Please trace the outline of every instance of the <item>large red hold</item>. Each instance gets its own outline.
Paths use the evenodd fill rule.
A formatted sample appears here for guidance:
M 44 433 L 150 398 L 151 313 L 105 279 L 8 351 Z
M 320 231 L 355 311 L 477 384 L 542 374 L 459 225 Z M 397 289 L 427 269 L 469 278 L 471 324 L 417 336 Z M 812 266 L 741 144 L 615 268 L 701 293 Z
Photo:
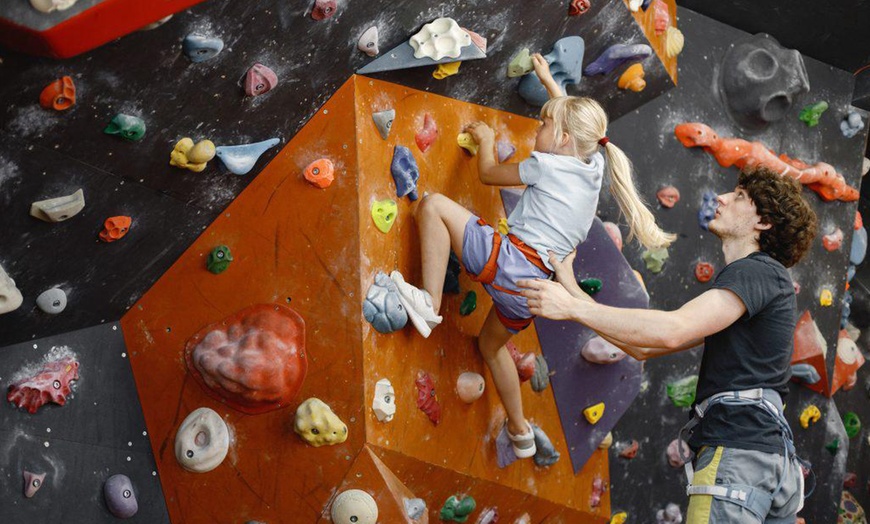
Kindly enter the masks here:
M 303 318 L 291 308 L 275 304 L 258 304 L 244 309 L 216 323 L 202 329 L 188 340 L 185 349 L 185 358 L 188 369 L 207 394 L 233 408 L 248 414 L 258 414 L 289 406 L 301 389 L 307 370 L 307 359 L 305 349 L 305 324 Z
M 34 414 L 43 405 L 50 402 L 63 406 L 71 390 L 70 385 L 72 381 L 79 378 L 78 371 L 79 363 L 73 356 L 65 356 L 46 362 L 40 370 L 34 374 L 17 381 L 10 385 L 7 395 L 7 400 L 14 403 L 19 407 L 25 408 L 29 413 Z
M 437 426 L 440 421 L 441 415 L 441 407 L 438 401 L 433 380 L 427 372 L 419 371 L 415 383 L 418 393 L 416 404 L 419 409 L 424 412 L 433 424 Z

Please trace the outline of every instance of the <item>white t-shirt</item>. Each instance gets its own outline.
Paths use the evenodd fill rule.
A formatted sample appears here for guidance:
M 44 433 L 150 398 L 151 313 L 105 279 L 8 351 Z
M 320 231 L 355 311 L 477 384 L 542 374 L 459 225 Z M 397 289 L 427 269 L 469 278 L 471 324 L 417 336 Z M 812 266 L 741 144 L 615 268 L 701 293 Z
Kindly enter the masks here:
M 537 251 L 548 268 L 552 269 L 548 261 L 548 251 L 553 251 L 561 259 L 584 241 L 595 216 L 603 177 L 604 159 L 600 153 L 593 154 L 587 163 L 575 157 L 537 152 L 532 152 L 531 157 L 519 164 L 519 175 L 522 182 L 527 186 L 515 208 L 508 218 L 510 232 Z

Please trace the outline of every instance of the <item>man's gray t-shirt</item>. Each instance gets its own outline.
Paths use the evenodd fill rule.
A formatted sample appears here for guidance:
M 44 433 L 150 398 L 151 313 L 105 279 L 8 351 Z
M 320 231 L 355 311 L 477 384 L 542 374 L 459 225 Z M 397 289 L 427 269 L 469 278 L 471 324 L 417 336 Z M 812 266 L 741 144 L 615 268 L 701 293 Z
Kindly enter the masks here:
M 536 251 L 550 270 L 548 251 L 553 251 L 561 260 L 584 241 L 595 216 L 603 177 L 604 159 L 600 153 L 594 153 L 586 163 L 575 157 L 537 152 L 532 152 L 531 157 L 519 164 L 520 179 L 527 186 L 515 208 L 508 218 L 509 231 Z
M 793 351 L 793 339 L 796 322 L 796 301 L 792 281 L 785 267 L 765 253 L 755 252 L 726 266 L 717 276 L 712 288 L 732 290 L 746 306 L 746 313 L 732 325 L 717 333 L 706 337 L 700 370 L 696 399 L 697 403 L 719 392 L 762 388 L 772 389 L 784 396 L 788 391 L 787 384 L 791 375 L 790 363 Z M 755 406 L 724 406 L 720 404 L 710 408 L 689 440 L 690 447 L 697 449 L 704 445 L 728 447 L 783 454 L 783 442 L 779 427 L 774 418 Z

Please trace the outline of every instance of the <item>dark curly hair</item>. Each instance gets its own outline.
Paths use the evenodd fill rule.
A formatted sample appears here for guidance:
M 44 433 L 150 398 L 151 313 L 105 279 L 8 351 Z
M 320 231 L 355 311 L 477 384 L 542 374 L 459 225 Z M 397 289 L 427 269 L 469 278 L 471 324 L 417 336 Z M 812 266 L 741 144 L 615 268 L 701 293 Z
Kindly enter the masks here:
M 801 194 L 802 185 L 793 178 L 780 175 L 765 168 L 757 168 L 739 173 L 738 185 L 746 190 L 755 206 L 763 223 L 773 225 L 770 229 L 761 231 L 759 242 L 760 249 L 786 267 L 792 267 L 804 257 L 817 233 L 818 226 L 816 214 Z

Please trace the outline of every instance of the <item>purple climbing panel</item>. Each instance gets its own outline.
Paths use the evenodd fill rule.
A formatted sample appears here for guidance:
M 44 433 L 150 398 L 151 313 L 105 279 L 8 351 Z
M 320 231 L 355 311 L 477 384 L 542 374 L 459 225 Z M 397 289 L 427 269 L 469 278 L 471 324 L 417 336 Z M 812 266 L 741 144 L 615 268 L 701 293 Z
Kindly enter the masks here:
M 580 352 L 585 342 L 597 334 L 579 323 L 536 318 L 535 325 L 543 354 L 553 375 L 551 381 L 567 445 L 575 474 L 580 471 L 599 444 L 624 414 L 639 393 L 642 373 L 642 363 L 628 356 L 615 364 L 602 365 L 590 363 L 582 357 Z M 580 245 L 574 265 L 576 279 L 597 278 L 603 282 L 602 290 L 593 297 L 597 302 L 617 307 L 648 308 L 649 298 L 626 260 L 610 239 L 601 221 L 595 218 L 585 242 Z M 601 402 L 605 403 L 605 413 L 594 426 L 583 417 L 583 409 Z M 514 209 L 521 193 L 516 190 L 502 190 L 501 195 L 507 215 Z M 632 321 L 628 315 L 625 322 Z M 553 437 L 552 428 L 547 429 Z

